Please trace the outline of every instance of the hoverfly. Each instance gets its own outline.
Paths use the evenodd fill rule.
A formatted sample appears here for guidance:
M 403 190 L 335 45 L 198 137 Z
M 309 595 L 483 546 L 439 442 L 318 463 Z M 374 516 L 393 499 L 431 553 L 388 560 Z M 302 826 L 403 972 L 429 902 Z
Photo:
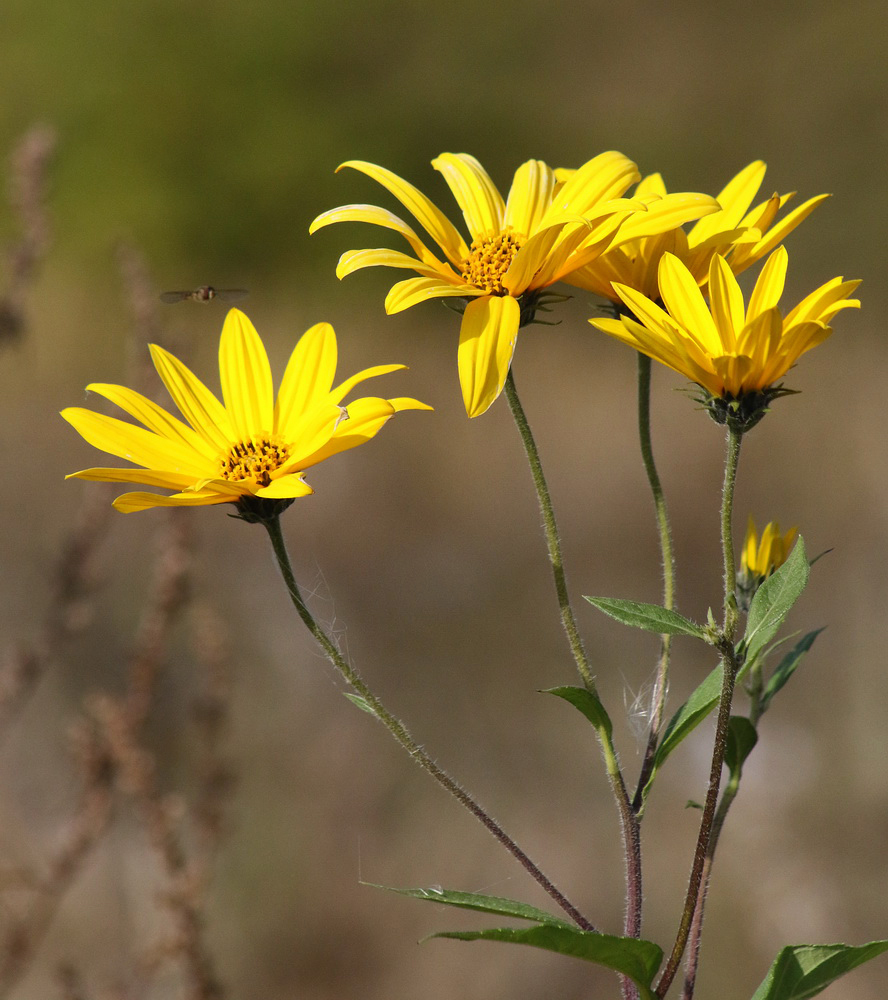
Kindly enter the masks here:
M 247 296 L 249 291 L 242 289 L 217 289 L 209 285 L 204 285 L 192 290 L 170 291 L 162 293 L 159 297 L 162 302 L 170 304 L 188 300 L 206 303 L 218 298 L 224 301 L 236 301 Z

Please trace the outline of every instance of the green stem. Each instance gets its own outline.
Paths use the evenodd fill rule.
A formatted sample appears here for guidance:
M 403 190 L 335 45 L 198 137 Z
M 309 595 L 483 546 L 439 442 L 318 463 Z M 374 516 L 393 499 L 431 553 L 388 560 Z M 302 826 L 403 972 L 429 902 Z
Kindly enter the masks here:
M 597 694 L 594 678 L 576 623 L 568 592 L 559 535 L 552 502 L 536 445 L 516 388 L 511 367 L 505 383 L 505 391 L 512 414 L 522 440 L 532 475 L 543 519 L 543 524 L 562 622 L 576 665 L 584 684 L 590 692 Z
M 737 672 L 740 666 L 734 642 L 738 618 L 735 590 L 735 568 L 732 529 L 734 493 L 742 433 L 734 428 L 729 429 L 721 518 L 721 531 L 725 578 L 724 625 L 716 645 L 722 656 L 723 680 L 718 712 L 709 783 L 684 906 L 677 935 L 672 952 L 655 990 L 657 997 L 665 996 L 676 974 L 689 938 L 700 894 L 714 829 L 722 769 L 726 752 L 732 700 Z
M 663 606 L 670 610 L 674 609 L 675 585 L 675 570 L 673 545 L 664 492 L 654 460 L 651 436 L 650 403 L 651 373 L 651 359 L 638 351 L 637 356 L 638 394 L 638 423 L 641 452 L 655 507 L 663 569 Z M 648 740 L 632 805 L 634 811 L 640 819 L 644 809 L 644 791 L 652 771 L 665 708 L 672 637 L 664 634 L 661 638 L 661 648 L 653 694 Z
M 578 631 L 568 592 L 560 540 L 551 497 L 543 471 L 540 456 L 515 385 L 511 368 L 505 383 L 505 392 L 515 422 L 523 442 L 539 502 L 562 622 L 578 671 L 587 689 L 597 697 L 594 677 Z M 631 804 L 612 739 L 605 727 L 596 727 L 607 773 L 620 815 L 626 868 L 627 904 L 624 928 L 626 936 L 641 937 L 642 876 L 640 842 L 638 821 Z M 623 982 L 624 998 L 638 995 L 633 985 L 625 978 Z
M 278 564 L 292 602 L 302 620 L 330 661 L 363 700 L 369 709 L 413 759 L 480 821 L 497 840 L 501 843 L 559 906 L 585 931 L 595 932 L 595 928 L 506 833 L 456 781 L 434 761 L 398 718 L 388 711 L 355 669 L 345 659 L 308 609 L 297 586 L 281 528 L 279 516 L 275 514 L 260 520 L 268 532 Z
M 714 818 L 703 869 L 701 889 L 691 926 L 688 947 L 685 976 L 681 1000 L 693 1000 L 697 973 L 704 915 L 711 873 L 718 841 L 728 812 L 739 790 L 740 774 L 733 774 L 725 787 Z

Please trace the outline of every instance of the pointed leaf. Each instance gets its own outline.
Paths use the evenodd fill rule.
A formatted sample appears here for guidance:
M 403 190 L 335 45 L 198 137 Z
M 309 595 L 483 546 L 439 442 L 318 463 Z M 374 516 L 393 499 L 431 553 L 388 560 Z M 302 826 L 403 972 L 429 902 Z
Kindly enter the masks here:
M 756 744 L 758 739 L 756 728 L 749 719 L 741 716 L 732 716 L 729 722 L 728 739 L 725 758 L 725 763 L 733 777 L 739 777 L 744 762 Z
M 888 950 L 888 941 L 882 940 L 855 947 L 842 944 L 826 945 L 795 945 L 782 949 L 763 982 L 751 1000 L 806 1000 L 815 996 L 841 976 Z
M 574 686 L 562 686 L 543 691 L 543 693 L 550 693 L 567 701 L 576 707 L 592 724 L 599 731 L 604 731 L 610 737 L 613 731 L 612 722 L 598 697 L 587 689 Z
M 767 710 L 773 697 L 787 682 L 804 656 L 811 647 L 823 628 L 808 633 L 796 644 L 794 648 L 783 657 L 765 687 L 762 697 L 762 711 Z
M 600 598 L 585 596 L 586 600 L 605 613 L 624 624 L 661 634 L 680 635 L 690 635 L 707 641 L 707 634 L 702 627 L 675 612 L 657 605 L 618 599 Z
M 773 637 L 789 611 L 803 591 L 808 579 L 810 569 L 803 540 L 800 536 L 794 548 L 784 564 L 759 587 L 751 603 L 743 642 L 747 660 L 751 660 Z
M 654 771 L 658 768 L 672 752 L 711 711 L 718 703 L 722 688 L 723 668 L 719 664 L 703 681 L 674 715 L 667 726 L 656 753 Z
M 363 884 L 405 896 L 441 904 L 527 920 L 557 926 L 562 926 L 574 931 L 574 925 L 568 922 L 530 905 L 511 899 L 443 889 L 439 887 L 421 888 L 397 888 L 378 885 L 370 883 Z
M 649 986 L 662 961 L 662 949 L 653 942 L 638 939 L 609 936 L 551 924 L 539 924 L 530 928 L 501 928 L 464 932 L 442 932 L 431 936 L 437 938 L 448 938 L 467 941 L 491 940 L 528 945 L 593 962 L 628 976 L 639 988 L 642 1000 L 656 1000 Z
M 343 693 L 345 697 L 363 711 L 377 718 L 377 714 L 364 697 L 354 693 L 345 691 Z

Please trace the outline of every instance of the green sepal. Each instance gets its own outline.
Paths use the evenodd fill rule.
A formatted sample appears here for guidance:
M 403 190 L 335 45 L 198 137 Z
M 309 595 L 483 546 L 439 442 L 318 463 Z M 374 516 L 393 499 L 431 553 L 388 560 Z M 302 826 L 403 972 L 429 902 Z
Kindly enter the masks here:
M 638 987 L 641 1000 L 656 1000 L 650 985 L 662 961 L 662 949 L 655 943 L 639 939 L 610 936 L 552 924 L 538 924 L 529 928 L 495 928 L 477 931 L 453 932 L 442 932 L 429 936 L 435 938 L 446 938 L 466 941 L 489 940 L 528 945 L 593 962 L 629 977 Z
M 658 605 L 619 599 L 601 598 L 585 596 L 585 599 L 609 616 L 624 624 L 660 634 L 681 635 L 689 635 L 709 642 L 708 633 L 704 628 L 679 614 Z
M 803 540 L 800 535 L 792 552 L 784 564 L 762 583 L 752 599 L 748 613 L 746 630 L 741 645 L 747 660 L 751 661 L 773 638 L 789 611 L 798 599 L 808 582 L 810 569 Z
M 763 982 L 753 996 L 751 1000 L 806 1000 L 815 996 L 843 975 L 888 950 L 888 941 L 882 940 L 859 946 L 851 946 L 843 944 L 823 945 L 801 945 L 789 946 L 782 949 Z
M 806 634 L 782 659 L 767 683 L 762 694 L 761 705 L 762 712 L 766 711 L 774 696 L 788 681 L 804 656 L 811 647 L 823 628 L 821 628 Z
M 726 752 L 724 761 L 732 777 L 739 778 L 743 764 L 757 743 L 758 737 L 756 728 L 748 718 L 741 716 L 732 716 L 729 721 L 729 725 Z
M 425 888 L 398 888 L 366 883 L 361 883 L 368 886 L 381 889 L 408 897 L 461 908 L 532 921 L 575 930 L 574 925 L 535 907 L 512 899 L 444 889 L 439 887 Z
M 345 691 L 343 693 L 345 697 L 363 711 L 377 718 L 377 714 L 363 696 L 351 692 Z
M 549 693 L 567 701 L 579 710 L 591 723 L 597 731 L 604 731 L 608 737 L 612 736 L 613 728 L 611 719 L 597 696 L 587 689 L 575 686 L 560 686 L 555 688 L 542 690 L 542 693 Z

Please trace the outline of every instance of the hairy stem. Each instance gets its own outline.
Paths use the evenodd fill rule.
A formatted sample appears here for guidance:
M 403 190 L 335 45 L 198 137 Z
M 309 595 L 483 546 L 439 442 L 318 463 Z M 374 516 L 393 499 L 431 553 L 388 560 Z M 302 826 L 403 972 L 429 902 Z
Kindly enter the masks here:
M 637 356 L 638 390 L 638 423 L 641 452 L 655 507 L 663 569 L 663 606 L 670 610 L 674 609 L 675 587 L 675 573 L 673 545 L 665 497 L 653 456 L 650 413 L 651 359 L 638 351 Z M 632 805 L 640 821 L 644 806 L 644 790 L 650 777 L 661 729 L 668 686 L 668 677 L 671 647 L 671 635 L 661 636 L 661 647 L 651 704 L 650 725 L 647 744 Z
M 676 939 L 669 960 L 654 991 L 659 998 L 665 996 L 678 970 L 689 936 L 697 907 L 713 833 L 720 786 L 721 773 L 725 758 L 732 700 L 737 672 L 740 666 L 734 642 L 738 616 L 735 588 L 735 568 L 732 529 L 734 493 L 742 433 L 732 428 L 729 431 L 721 516 L 721 527 L 724 570 L 724 623 L 717 644 L 722 659 L 723 679 L 716 726 L 709 783 L 684 906 Z
M 578 671 L 587 689 L 597 696 L 594 677 L 576 623 L 568 592 L 561 545 L 553 505 L 536 444 L 517 391 L 511 368 L 505 383 L 505 393 L 515 422 L 522 440 L 534 483 L 542 516 L 548 551 L 563 626 Z M 596 727 L 610 784 L 620 814 L 626 871 L 627 903 L 624 930 L 626 936 L 641 937 L 642 869 L 638 820 L 632 807 L 611 735 L 604 727 Z M 638 993 L 634 985 L 623 976 L 622 983 L 624 1000 L 634 1000 Z
M 356 670 L 343 657 L 332 640 L 314 618 L 304 601 L 297 585 L 281 529 L 279 516 L 275 515 L 261 521 L 269 535 L 279 567 L 292 602 L 300 617 L 327 657 L 370 710 L 412 758 L 484 825 L 487 829 L 513 856 L 544 890 L 584 931 L 597 930 L 496 822 L 413 738 L 402 721 L 387 710 Z

